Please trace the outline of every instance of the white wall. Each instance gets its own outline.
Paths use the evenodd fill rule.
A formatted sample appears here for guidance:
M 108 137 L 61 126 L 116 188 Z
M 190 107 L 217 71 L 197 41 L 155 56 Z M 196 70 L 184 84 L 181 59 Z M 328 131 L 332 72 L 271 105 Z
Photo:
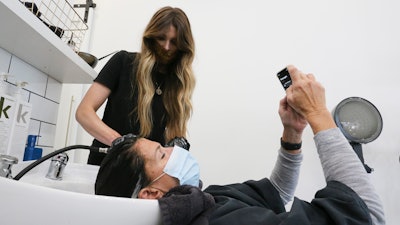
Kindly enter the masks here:
M 12 151 L 7 154 L 18 157 L 20 162 L 22 162 L 24 154 L 26 138 L 24 135 L 39 135 L 35 144 L 39 148 L 43 149 L 42 156 L 46 155 L 54 150 L 55 136 L 55 132 L 59 124 L 57 118 L 59 111 L 62 84 L 46 74 L 14 55 L 8 52 L 4 49 L 0 47 L 0 73 L 7 73 L 11 75 L 7 80 L 6 84 L 8 94 L 12 95 L 17 91 L 16 84 L 20 82 L 27 82 L 27 84 L 21 91 L 21 99 L 32 104 L 32 109 L 28 123 L 29 127 L 26 134 L 24 131 L 18 133 L 10 134 L 10 136 L 23 135 L 23 139 L 15 142 L 18 146 L 13 146 Z
M 400 2 L 395 0 L 347 0 L 325 1 L 321 0 L 247 1 L 222 0 L 218 1 L 169 0 L 111 1 L 97 0 L 91 29 L 90 52 L 99 57 L 115 50 L 139 51 L 141 34 L 150 18 L 156 10 L 165 5 L 178 6 L 186 12 L 191 22 L 196 44 L 196 60 L 194 65 L 197 81 L 194 97 L 194 113 L 190 123 L 190 139 L 192 150 L 202 164 L 202 178 L 205 184 L 238 182 L 248 179 L 258 179 L 269 174 L 275 160 L 282 129 L 277 111 L 279 101 L 285 94 L 274 74 L 288 64 L 294 64 L 305 72 L 312 72 L 326 88 L 328 106 L 332 109 L 342 100 L 351 96 L 363 97 L 375 104 L 382 114 L 384 127 L 380 137 L 375 141 L 363 146 L 366 163 L 376 170 L 370 175 L 384 202 L 388 224 L 395 224 L 400 218 L 396 208 L 396 200 L 400 199 L 400 171 L 399 156 L 400 152 L 399 121 L 398 85 L 399 81 L 400 49 L 399 12 Z M 303 140 L 305 159 L 303 164 L 299 187 L 296 195 L 307 200 L 311 199 L 316 190 L 324 186 L 324 180 L 309 127 Z M 100 70 L 104 62 L 100 62 L 96 69 Z

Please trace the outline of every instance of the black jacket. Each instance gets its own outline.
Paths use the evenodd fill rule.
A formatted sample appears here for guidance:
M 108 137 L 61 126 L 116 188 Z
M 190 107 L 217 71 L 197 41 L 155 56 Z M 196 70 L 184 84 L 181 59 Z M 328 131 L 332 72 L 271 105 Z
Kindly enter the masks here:
M 302 225 L 363 225 L 372 224 L 368 208 L 361 198 L 351 189 L 345 185 L 339 182 L 333 181 L 328 182 L 326 187 L 316 193 L 315 197 L 310 203 L 295 198 L 290 213 L 286 211 L 278 192 L 273 186 L 268 179 L 264 179 L 257 181 L 248 181 L 244 183 L 221 186 L 210 186 L 204 191 L 214 196 L 216 207 L 211 216 L 209 223 L 213 225 L 281 225 L 285 224 Z

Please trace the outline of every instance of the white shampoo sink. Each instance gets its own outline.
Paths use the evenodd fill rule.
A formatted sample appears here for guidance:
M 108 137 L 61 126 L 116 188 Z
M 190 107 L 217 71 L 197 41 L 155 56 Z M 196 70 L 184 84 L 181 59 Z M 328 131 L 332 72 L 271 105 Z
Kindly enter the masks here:
M 111 197 L 94 195 L 94 184 L 97 173 L 99 167 L 85 164 L 69 163 L 65 167 L 62 180 L 52 180 L 45 177 L 49 166 L 49 159 L 25 174 L 19 181 L 0 177 L 0 212 L 1 224 L 24 225 L 34 224 L 47 225 L 85 225 L 89 224 L 104 225 L 157 225 L 161 224 L 161 216 L 157 200 L 148 200 Z M 32 162 L 23 162 L 13 166 L 13 177 L 21 170 Z

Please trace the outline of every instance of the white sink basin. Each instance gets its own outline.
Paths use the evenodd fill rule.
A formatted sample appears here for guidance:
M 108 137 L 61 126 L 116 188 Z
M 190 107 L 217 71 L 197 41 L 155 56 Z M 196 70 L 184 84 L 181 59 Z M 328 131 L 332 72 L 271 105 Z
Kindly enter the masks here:
M 90 165 L 69 163 L 65 168 L 62 180 L 51 180 L 45 177 L 50 162 L 47 160 L 26 174 L 18 181 L 0 177 L 0 198 L 1 208 L 0 212 L 1 224 L 24 225 L 32 224 L 51 225 L 76 225 L 85 224 L 108 225 L 112 224 L 125 225 L 157 225 L 161 224 L 161 217 L 157 200 L 151 200 L 135 199 L 101 196 L 94 195 L 94 183 L 99 167 Z M 13 166 L 13 176 L 32 162 L 23 162 Z
M 90 194 L 94 194 L 94 185 L 99 167 L 97 166 L 83 164 L 73 163 L 67 163 L 63 173 L 62 180 L 53 180 L 46 177 L 50 163 L 50 160 L 46 160 L 31 170 L 23 176 L 21 178 L 19 181 L 26 183 L 34 184 L 47 187 L 74 192 Z M 27 161 L 16 164 L 12 167 L 12 172 L 14 178 L 20 171 L 33 162 L 34 161 Z

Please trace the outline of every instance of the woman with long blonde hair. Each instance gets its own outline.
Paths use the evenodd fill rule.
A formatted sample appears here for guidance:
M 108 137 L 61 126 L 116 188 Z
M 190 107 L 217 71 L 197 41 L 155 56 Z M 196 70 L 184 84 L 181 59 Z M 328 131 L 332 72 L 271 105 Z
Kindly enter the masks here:
M 185 13 L 180 9 L 167 6 L 160 9 L 153 15 L 143 34 L 141 52 L 139 53 L 120 51 L 113 56 L 103 68 L 85 95 L 76 111 L 76 119 L 86 131 L 94 137 L 92 145 L 99 147 L 107 147 L 111 145 L 112 141 L 124 134 L 132 133 L 164 144 L 176 137 L 186 137 L 187 131 L 187 124 L 192 112 L 192 106 L 191 99 L 195 85 L 195 80 L 192 68 L 192 64 L 195 54 L 195 46 L 189 21 Z M 104 154 L 91 152 L 88 160 L 89 164 L 99 165 L 104 157 Z M 107 99 L 107 103 L 102 120 L 96 113 L 100 106 L 104 104 Z

